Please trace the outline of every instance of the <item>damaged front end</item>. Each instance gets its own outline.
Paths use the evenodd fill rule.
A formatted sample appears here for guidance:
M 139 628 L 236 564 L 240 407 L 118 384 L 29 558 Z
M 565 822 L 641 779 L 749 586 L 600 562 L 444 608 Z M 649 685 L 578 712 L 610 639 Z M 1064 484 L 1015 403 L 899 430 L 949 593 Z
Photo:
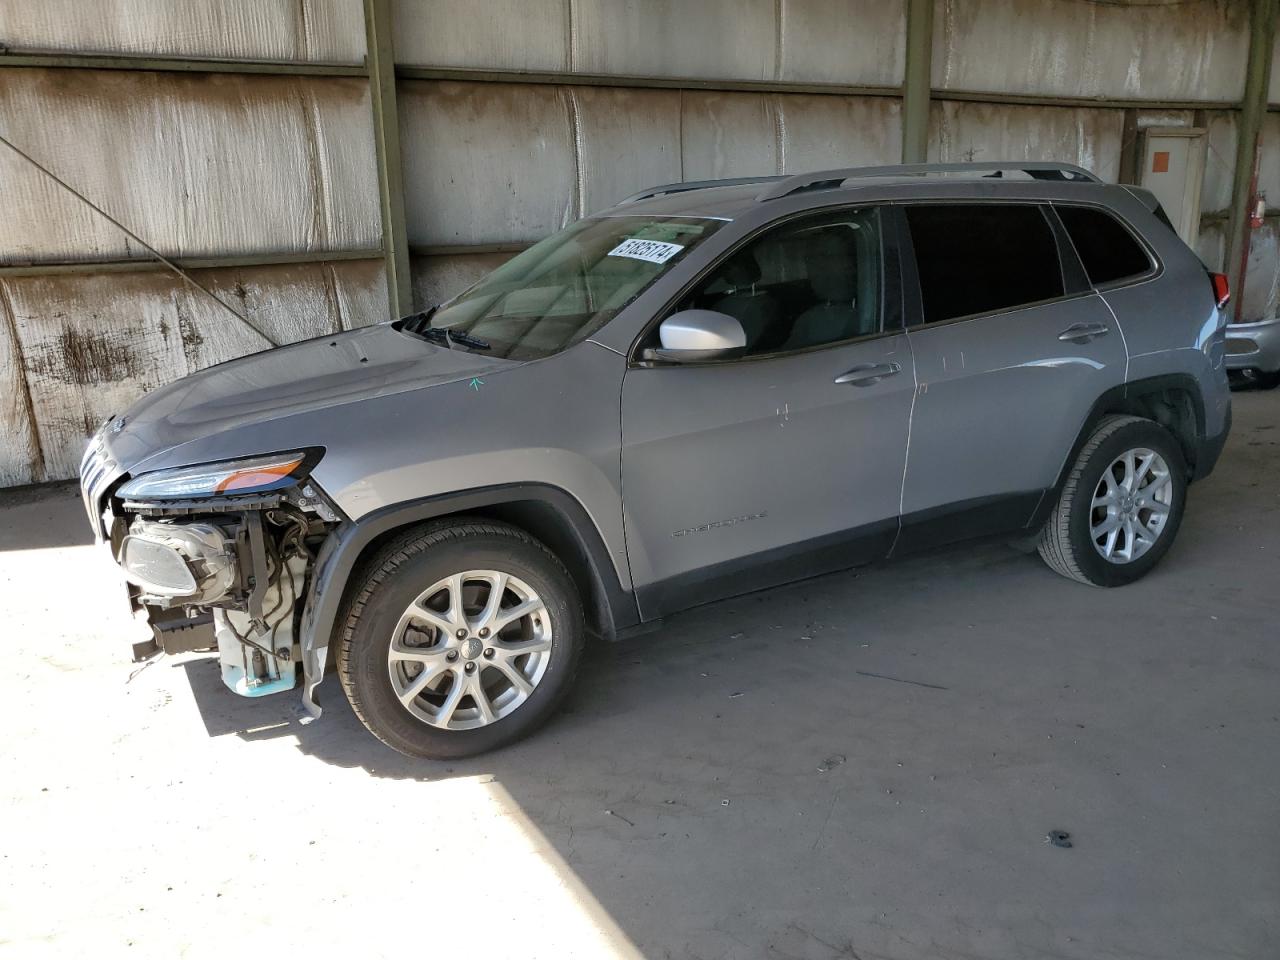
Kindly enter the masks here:
M 134 611 L 145 611 L 155 639 L 134 646 L 135 660 L 154 654 L 217 648 L 224 683 L 237 694 L 256 697 L 296 687 L 299 663 L 304 666 L 304 704 L 314 717 L 320 713 L 311 695 L 322 674 L 324 651 L 305 651 L 299 639 L 302 613 L 319 548 L 342 518 L 338 510 L 308 477 L 323 451 L 312 449 L 111 478 L 105 446 L 96 438 L 85 458 L 81 478 L 86 507 L 99 537 L 107 541 L 126 578 Z

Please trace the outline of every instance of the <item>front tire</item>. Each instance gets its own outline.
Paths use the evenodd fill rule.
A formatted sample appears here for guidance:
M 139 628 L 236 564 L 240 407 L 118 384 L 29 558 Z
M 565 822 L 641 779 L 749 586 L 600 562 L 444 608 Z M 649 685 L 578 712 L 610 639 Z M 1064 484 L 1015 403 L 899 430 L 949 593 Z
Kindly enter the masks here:
M 374 558 L 348 604 L 338 655 L 338 671 L 346 695 L 366 728 L 393 749 L 415 758 L 456 759 L 492 750 L 526 736 L 550 716 L 571 687 L 585 638 L 582 606 L 574 582 L 558 559 L 543 545 L 514 526 L 478 519 L 444 521 L 427 525 L 389 544 Z
M 1186 498 L 1187 470 L 1179 442 L 1164 428 L 1152 421 L 1132 416 L 1104 417 L 1081 449 L 1053 510 L 1040 535 L 1038 551 L 1049 567 L 1064 576 L 1088 584 L 1111 587 L 1132 583 L 1149 572 L 1169 549 L 1180 525 Z

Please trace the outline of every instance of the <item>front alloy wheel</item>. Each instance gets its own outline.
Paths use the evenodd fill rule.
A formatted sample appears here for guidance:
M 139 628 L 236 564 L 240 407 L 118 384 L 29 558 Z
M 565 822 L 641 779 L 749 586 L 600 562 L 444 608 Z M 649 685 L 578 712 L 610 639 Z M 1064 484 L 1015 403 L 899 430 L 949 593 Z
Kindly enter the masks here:
M 395 627 L 388 658 L 390 680 L 397 697 L 411 715 L 433 727 L 449 730 L 472 730 L 505 718 L 523 705 L 541 681 L 550 661 L 553 638 L 551 617 L 539 595 L 521 579 L 496 569 L 456 573 L 433 584 L 410 604 Z
M 430 523 L 388 545 L 370 562 L 360 586 L 349 600 L 338 655 L 338 673 L 357 717 L 383 742 L 409 756 L 441 759 L 465 757 L 490 750 L 523 737 L 548 718 L 569 689 L 578 665 L 584 634 L 583 611 L 575 583 L 558 559 L 539 542 L 512 525 L 466 518 Z

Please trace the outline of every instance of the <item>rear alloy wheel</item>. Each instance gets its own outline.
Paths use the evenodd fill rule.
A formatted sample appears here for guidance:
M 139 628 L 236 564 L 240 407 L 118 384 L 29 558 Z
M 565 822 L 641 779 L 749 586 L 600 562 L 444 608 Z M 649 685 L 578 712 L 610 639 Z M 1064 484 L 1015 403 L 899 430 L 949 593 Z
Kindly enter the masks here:
M 362 723 L 383 742 L 409 756 L 443 759 L 464 757 L 490 750 L 528 734 L 552 713 L 572 683 L 582 647 L 583 616 L 575 583 L 557 559 L 542 545 L 514 526 L 481 520 L 431 524 L 387 546 L 370 565 L 365 581 L 350 601 L 339 654 L 339 671 L 345 691 Z
M 1139 447 L 1127 451 L 1113 461 L 1103 472 L 1091 502 L 1090 539 L 1102 557 L 1112 563 L 1129 563 L 1140 558 L 1158 541 L 1164 530 L 1172 505 L 1173 484 L 1168 464 L 1156 451 Z
M 1093 585 L 1116 586 L 1131 583 L 1147 573 L 1167 551 L 1175 537 L 1185 504 L 1186 468 L 1179 443 L 1165 428 L 1149 420 L 1131 416 L 1112 416 L 1101 421 L 1080 452 L 1040 537 L 1037 549 L 1048 565 L 1063 576 Z

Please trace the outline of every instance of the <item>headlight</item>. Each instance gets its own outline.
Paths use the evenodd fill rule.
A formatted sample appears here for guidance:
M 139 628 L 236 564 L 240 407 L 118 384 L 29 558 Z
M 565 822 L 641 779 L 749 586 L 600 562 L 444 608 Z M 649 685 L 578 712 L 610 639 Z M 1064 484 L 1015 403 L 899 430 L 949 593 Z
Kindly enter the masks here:
M 116 496 L 132 500 L 185 499 L 215 496 L 260 493 L 290 486 L 307 473 L 319 458 L 317 453 L 294 452 L 156 471 L 133 478 L 121 487 Z

